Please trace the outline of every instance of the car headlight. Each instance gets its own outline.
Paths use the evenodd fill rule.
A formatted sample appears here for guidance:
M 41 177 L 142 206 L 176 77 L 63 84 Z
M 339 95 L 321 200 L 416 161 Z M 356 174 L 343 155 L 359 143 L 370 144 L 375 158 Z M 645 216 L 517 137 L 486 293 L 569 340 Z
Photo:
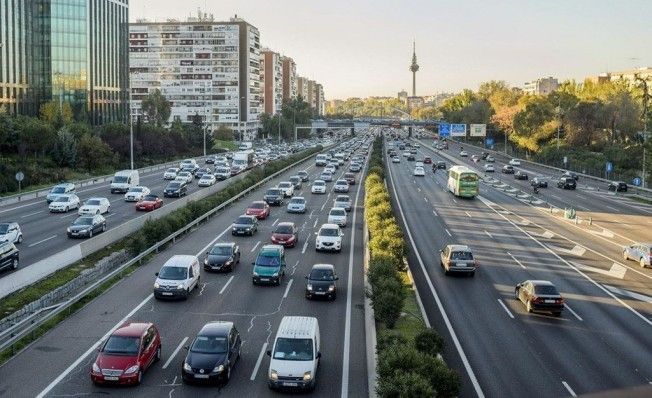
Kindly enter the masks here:
M 257 272 L 253 271 L 253 276 L 259 276 L 259 274 Z
M 101 371 L 100 367 L 96 364 L 98 363 L 93 363 L 92 367 L 92 371 L 96 373 L 100 373 Z
M 229 260 L 225 261 L 224 265 L 231 265 L 233 263 L 233 259 L 227 259 Z
M 310 381 L 312 378 L 311 371 L 308 371 L 304 373 L 303 378 L 304 381 Z
M 331 292 L 335 290 L 335 285 L 330 285 L 328 289 L 329 292 Z
M 277 272 L 276 272 L 272 274 L 272 277 L 276 277 L 280 274 Z
M 184 287 L 184 285 L 183 284 L 179 284 L 178 286 L 177 284 L 177 289 L 183 289 Z
M 273 380 L 278 380 L 278 375 L 277 371 L 272 369 L 271 371 L 270 369 L 270 379 Z
M 71 231 L 71 229 L 69 228 L 67 228 L 67 232 L 70 233 Z
M 183 368 L 184 370 L 188 372 L 192 372 L 192 368 L 188 363 L 184 361 Z
M 307 284 L 306 289 L 310 291 L 314 290 L 313 289 L 313 288 L 312 284 Z
M 208 265 L 208 259 L 205 259 L 204 262 L 205 265 Z
M 213 372 L 217 373 L 221 373 L 224 369 L 224 365 L 220 365 L 216 366 L 213 370 Z
M 127 374 L 131 374 L 136 373 L 139 369 L 139 365 L 134 365 L 126 369 L 124 373 Z
M 154 283 L 154 288 L 157 289 L 160 287 L 159 283 L 157 282 Z

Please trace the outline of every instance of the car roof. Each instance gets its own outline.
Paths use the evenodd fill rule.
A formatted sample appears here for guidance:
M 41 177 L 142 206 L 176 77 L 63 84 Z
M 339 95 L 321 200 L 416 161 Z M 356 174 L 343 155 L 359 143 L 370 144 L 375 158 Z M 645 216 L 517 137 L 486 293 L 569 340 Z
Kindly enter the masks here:
M 147 329 L 154 324 L 147 322 L 127 322 L 119 328 L 112 333 L 113 336 L 138 337 L 142 336 Z
M 214 243 L 213 247 L 232 247 L 236 245 L 236 243 L 234 242 L 220 242 L 215 244 Z
M 262 200 L 255 200 L 257 201 L 253 201 L 252 204 L 266 204 L 266 202 Z
M 261 247 L 259 254 L 278 254 L 283 252 L 283 246 L 280 245 L 268 244 Z
M 347 211 L 342 207 L 334 207 L 330 209 L 331 213 L 333 210 L 343 211 Z
M 317 318 L 304 316 L 284 316 L 279 326 L 277 334 L 277 338 L 312 338 L 318 327 L 318 323 Z
M 319 264 L 315 264 L 312 266 L 312 270 L 320 269 L 323 270 L 330 270 L 334 271 L 334 265 L 330 264 L 317 263 Z
M 290 200 L 298 199 L 305 200 L 305 197 L 301 196 L 294 196 L 290 198 L 292 199 Z
M 295 223 L 293 222 L 279 222 L 277 225 L 277 227 L 284 226 L 290 226 L 294 227 L 295 225 Z
M 453 245 L 448 245 L 448 247 L 453 251 L 471 251 L 471 250 L 468 245 L 451 244 Z
M 193 261 L 197 260 L 197 257 L 193 255 L 174 255 L 164 263 L 164 266 L 179 267 L 179 266 L 184 267 L 184 268 L 189 266 Z
M 336 182 L 336 184 L 347 184 L 348 186 L 348 181 L 347 181 L 343 179 L 338 179 Z
M 349 195 L 337 195 L 336 200 L 337 202 L 340 199 L 350 201 L 350 199 Z
M 553 286 L 555 285 L 551 282 L 546 280 L 529 280 L 525 282 L 529 282 L 537 286 Z
M 320 229 L 324 228 L 331 229 L 339 229 L 339 226 L 337 224 L 329 223 L 325 223 L 321 225 Z
M 206 324 L 202 327 L 198 334 L 198 335 L 219 336 L 223 336 L 227 335 L 234 326 L 233 322 L 225 321 L 214 321 Z

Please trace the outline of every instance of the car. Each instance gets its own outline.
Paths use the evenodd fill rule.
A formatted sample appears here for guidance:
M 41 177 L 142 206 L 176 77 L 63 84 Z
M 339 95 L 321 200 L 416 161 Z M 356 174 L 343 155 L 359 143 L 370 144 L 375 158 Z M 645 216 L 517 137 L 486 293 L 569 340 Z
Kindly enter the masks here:
M 262 247 L 257 255 L 256 260 L 252 263 L 253 267 L 252 276 L 252 284 L 257 285 L 263 283 L 280 286 L 285 275 L 286 269 L 285 250 L 283 246 L 279 245 L 269 244 Z
M 421 161 L 416 161 L 414 165 L 414 167 L 419 167 L 423 168 L 424 167 L 424 163 Z
M 84 203 L 78 210 L 78 215 L 85 215 L 104 214 L 110 212 L 110 201 L 106 198 L 100 197 L 95 198 L 90 198 L 84 202 Z
M 146 187 L 142 186 L 136 186 L 128 189 L 124 196 L 124 200 L 127 202 L 136 202 L 142 200 L 142 198 L 149 194 L 150 194 L 150 189 Z
M 413 154 L 409 154 L 407 157 L 407 160 L 410 161 L 415 161 L 416 159 L 414 155 Z
M 576 173 L 568 171 L 565 171 L 563 175 L 561 176 L 566 177 L 572 178 L 576 181 L 580 180 L 579 179 L 579 177 Z
M 209 155 L 211 156 L 206 157 L 204 161 L 205 161 L 205 164 L 214 164 L 216 159 L 217 158 L 213 155 Z
M 271 236 L 271 243 L 281 245 L 285 247 L 295 247 L 298 241 L 298 229 L 294 222 L 279 222 L 275 228 Z
M 77 217 L 67 229 L 67 237 L 72 238 L 83 237 L 92 238 L 95 233 L 106 232 L 106 220 L 102 215 L 96 214 L 98 215 L 83 216 Z
M 392 163 L 399 163 L 401 162 L 400 157 L 396 156 L 395 156 L 393 157 L 392 158 Z
M 493 164 L 485 164 L 483 167 L 485 172 L 495 172 L 495 168 Z
M 626 246 L 623 250 L 623 258 L 626 260 L 631 260 L 638 261 L 641 267 L 651 266 L 652 252 L 652 243 L 637 243 L 630 246 Z
M 305 213 L 306 211 L 306 199 L 303 197 L 301 197 L 296 196 L 291 198 L 286 208 L 287 212 L 292 213 Z
M 440 265 L 444 271 L 445 275 L 449 275 L 452 273 L 463 273 L 472 276 L 474 276 L 478 264 L 474 257 L 470 248 L 466 245 L 450 244 L 452 245 L 446 245 L 440 252 Z
M 362 165 L 359 163 L 354 161 L 353 160 L 349 166 L 349 171 L 352 172 L 360 172 L 362 168 Z
M 315 180 L 312 185 L 311 188 L 311 193 L 314 194 L 325 194 L 326 192 L 326 185 L 325 181 L 321 180 Z
M 493 156 L 489 155 L 485 158 L 485 161 L 489 163 L 493 163 L 495 162 L 495 158 Z
M 303 171 L 299 171 L 297 174 L 301 179 L 301 181 L 306 182 L 310 181 L 309 180 L 309 173 L 305 171 L 301 170 Z
M 324 251 L 322 250 L 335 251 L 340 252 L 342 248 L 342 238 L 344 235 L 338 225 L 330 223 L 322 224 L 322 225 L 316 234 L 315 249 L 317 251 Z
M 546 312 L 550 312 L 555 316 L 560 316 L 564 307 L 564 299 L 558 291 L 554 284 L 549 281 L 541 280 L 527 280 L 516 285 L 515 290 L 515 297 L 525 305 L 528 313 L 536 311 Z
M 198 287 L 201 278 L 199 260 L 197 256 L 193 255 L 174 255 L 164 263 L 159 272 L 155 273 L 156 279 L 153 286 L 154 299 L 177 299 L 187 300 L 194 289 Z
M 351 200 L 349 196 L 350 195 L 337 195 L 337 197 L 335 198 L 333 207 L 342 208 L 343 208 L 348 212 L 350 212 L 352 208 Z
M 355 185 L 356 183 L 355 175 L 352 173 L 344 173 L 343 178 L 345 180 L 350 184 L 348 185 Z
M 135 206 L 136 210 L 143 211 L 152 211 L 162 207 L 164 201 L 157 195 L 152 194 L 148 194 L 141 199 Z
M 22 230 L 17 222 L 5 222 L 0 224 L 0 242 L 8 242 L 20 244 L 23 240 Z
M 482 152 L 481 157 L 484 160 L 486 160 L 489 155 L 489 153 L 487 152 Z
M 323 297 L 332 300 L 336 300 L 337 290 L 336 281 L 339 279 L 332 264 L 314 264 L 311 269 L 310 273 L 306 277 L 305 297 L 308 299 L 319 298 Z
M 345 208 L 334 207 L 329 211 L 328 218 L 328 223 L 337 225 L 341 227 L 346 227 L 348 219 L 347 214 Z
M 446 163 L 443 161 L 437 161 L 436 164 L 433 164 L 433 170 L 440 169 L 446 170 Z
M 54 186 L 49 192 L 46 197 L 46 200 L 48 204 L 52 202 L 59 196 L 65 194 L 70 194 L 75 192 L 75 185 L 72 183 L 62 183 Z
M 289 181 L 293 184 L 294 190 L 300 190 L 302 186 L 302 182 L 301 177 L 297 176 L 291 176 L 289 179 Z
M 154 324 L 149 322 L 125 322 L 107 337 L 99 347 L 97 356 L 91 367 L 91 381 L 97 385 L 111 384 L 120 385 L 139 385 L 142 381 L 143 373 L 152 366 L 152 364 L 160 360 L 162 347 L 161 340 L 158 330 Z
M 14 243 L 7 241 L 2 241 L 0 244 L 0 271 L 9 268 L 13 270 L 17 269 L 19 265 L 19 251 L 16 247 Z
M 468 153 L 466 151 L 462 150 L 461 152 L 460 150 L 459 156 L 462 157 L 468 157 Z
M 614 181 L 609 183 L 608 188 L 609 191 L 620 192 L 627 192 L 628 188 L 628 186 L 625 182 L 619 181 Z
M 521 164 L 520 160 L 513 158 L 515 159 L 510 159 L 510 161 L 508 163 L 509 165 L 514 166 L 520 166 Z
M 429 157 L 424 157 L 423 163 L 426 164 L 432 164 L 432 159 Z
M 404 151 L 402 154 L 402 156 L 407 158 L 408 157 L 411 155 L 409 151 Z
M 260 220 L 268 218 L 271 212 L 270 206 L 267 202 L 263 201 L 253 201 L 247 208 L 244 215 L 249 215 L 257 217 Z
M 210 173 L 204 173 L 201 177 L 198 182 L 198 186 L 201 187 L 206 187 L 214 185 L 217 181 L 217 180 L 214 174 Z
M 175 180 L 179 180 L 183 181 L 187 184 L 191 184 L 194 179 L 194 178 L 193 174 L 189 171 L 180 171 L 175 179 Z
M 266 192 L 263 199 L 269 206 L 274 205 L 279 206 L 283 204 L 284 200 L 284 193 L 281 189 L 277 188 L 269 188 Z
M 411 148 L 409 152 L 410 152 L 410 154 L 416 155 L 417 153 L 417 149 L 415 148 Z
M 187 195 L 187 184 L 183 181 L 175 181 L 168 182 L 168 185 L 164 189 L 164 197 L 179 197 Z
M 229 382 L 233 369 L 240 357 L 242 342 L 240 335 L 233 322 L 221 321 L 213 321 L 204 325 L 188 347 L 188 351 L 181 365 L 182 379 L 184 383 L 216 383 L 225 384 Z
M 185 159 L 181 161 L 179 167 L 181 169 L 188 168 L 197 169 L 199 168 L 196 161 L 193 159 Z
M 515 172 L 513 166 L 509 165 L 504 165 L 501 170 L 502 173 L 505 174 L 514 174 Z
M 257 232 L 258 224 L 258 220 L 256 216 L 241 215 L 236 219 L 232 225 L 231 231 L 232 235 L 248 235 L 253 236 Z
M 514 173 L 514 178 L 517 180 L 528 180 L 529 178 L 528 174 L 524 171 L 523 170 L 519 170 Z
M 577 183 L 575 179 L 571 177 L 565 176 L 563 176 L 558 180 L 557 185 L 558 188 L 574 190 L 576 189 Z
M 218 181 L 222 181 L 227 179 L 231 177 L 231 171 L 230 167 L 224 166 L 220 166 L 222 167 L 217 167 L 216 166 L 214 175 Z
M 343 179 L 338 179 L 335 183 L 333 187 L 333 191 L 336 193 L 348 193 L 349 191 L 349 184 L 347 180 Z
M 548 180 L 544 177 L 536 177 L 531 180 L 530 185 L 537 188 L 547 188 L 548 186 Z
M 222 243 L 216 243 L 206 254 L 204 261 L 204 270 L 209 271 L 228 271 L 230 272 L 234 271 L 236 265 L 240 263 L 241 255 L 239 246 L 234 242 L 226 242 Z
M 425 176 L 425 172 L 423 167 L 415 167 L 413 173 L 414 176 Z
M 476 163 L 480 161 L 480 156 L 476 154 L 475 154 L 471 156 L 471 160 Z
M 196 170 L 194 174 L 194 178 L 200 179 L 204 174 L 212 174 L 212 171 L 210 167 L 203 167 L 205 168 L 200 168 Z
M 78 209 L 80 206 L 80 201 L 79 197 L 75 194 L 63 194 L 65 195 L 60 195 L 51 202 L 49 206 L 49 212 L 67 212 L 72 209 Z
M 326 171 L 330 172 L 334 174 L 337 170 L 338 169 L 338 165 L 335 163 L 331 163 L 325 167 L 324 171 Z
M 174 180 L 177 176 L 178 172 L 179 174 L 180 169 L 178 168 L 172 167 L 174 168 L 169 168 L 164 172 L 163 179 L 166 180 Z
M 333 180 L 333 173 L 328 171 L 325 171 L 321 173 L 319 179 L 325 182 L 332 182 Z

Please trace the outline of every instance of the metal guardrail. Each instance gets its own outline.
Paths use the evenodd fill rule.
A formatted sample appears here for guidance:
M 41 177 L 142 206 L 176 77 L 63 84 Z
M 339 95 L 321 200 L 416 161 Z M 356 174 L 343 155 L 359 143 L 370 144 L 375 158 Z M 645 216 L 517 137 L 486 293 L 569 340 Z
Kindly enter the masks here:
M 53 310 L 41 318 L 33 321 L 23 330 L 16 333 L 12 333 L 9 339 L 0 343 L 0 352 L 1 352 L 13 347 L 19 341 L 33 332 L 39 327 L 57 316 L 67 310 L 73 305 L 102 285 L 111 279 L 123 273 L 127 269 L 137 263 L 141 264 L 146 257 L 153 253 L 158 253 L 160 248 L 171 242 L 176 242 L 177 237 L 196 227 L 201 223 L 208 220 L 214 215 L 246 195 L 255 190 L 272 179 L 315 156 L 317 153 L 313 153 L 284 168 L 256 183 L 188 224 L 152 246 L 130 260 L 124 263 L 114 270 L 101 278 L 71 298 L 63 302 L 59 305 L 52 306 Z

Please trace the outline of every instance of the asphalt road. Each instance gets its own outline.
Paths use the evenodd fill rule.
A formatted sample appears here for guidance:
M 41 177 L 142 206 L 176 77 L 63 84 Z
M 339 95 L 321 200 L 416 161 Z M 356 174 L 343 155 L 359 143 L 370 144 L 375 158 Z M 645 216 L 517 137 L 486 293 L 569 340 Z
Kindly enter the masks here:
M 360 184 L 355 185 L 350 194 L 355 201 L 355 208 L 349 215 L 341 253 L 317 253 L 314 249 L 314 234 L 325 221 L 335 195 L 310 195 L 310 186 L 304 183 L 302 191 L 308 202 L 307 214 L 287 214 L 284 207 L 273 207 L 271 216 L 260 223 L 259 231 L 252 237 L 231 237 L 230 223 L 242 213 L 251 201 L 262 199 L 265 190 L 297 172 L 298 167 L 257 190 L 154 258 L 127 278 L 86 306 L 0 368 L 0 397 L 61 396 L 95 396 L 112 395 L 141 397 L 182 396 L 192 397 L 202 394 L 233 396 L 274 396 L 265 383 L 269 359 L 264 353 L 271 345 L 281 319 L 285 315 L 308 315 L 318 317 L 322 341 L 322 361 L 317 376 L 317 387 L 312 395 L 324 397 L 341 396 L 359 397 L 368 395 L 364 319 L 362 210 L 364 193 Z M 100 388 L 92 385 L 89 374 L 90 367 L 95 358 L 97 343 L 114 327 L 125 319 L 153 321 L 162 333 L 163 347 L 162 360 L 154 365 L 144 376 L 142 385 L 134 388 Z M 243 338 L 242 357 L 235 367 L 230 383 L 225 388 L 188 386 L 181 383 L 180 367 L 185 353 L 181 347 L 190 341 L 205 323 L 214 320 L 234 321 Z M 202 262 L 208 248 L 217 241 L 237 241 L 242 253 L 241 262 L 231 274 L 207 274 L 202 270 L 201 285 L 186 302 L 157 302 L 151 296 L 154 274 L 169 257 L 175 254 L 198 254 Z M 286 250 L 288 274 L 280 287 L 253 286 L 251 280 L 251 264 L 261 246 L 269 242 L 273 226 L 282 221 L 293 221 L 301 227 L 298 246 Z M 339 276 L 337 299 L 333 302 L 309 301 L 304 298 L 305 276 L 314 263 L 333 263 Z M 311 163 L 303 163 L 313 181 L 320 171 Z
M 401 209 L 410 248 L 409 262 L 429 320 L 446 338 L 448 344 L 443 357 L 464 377 L 461 396 L 514 397 L 532 396 L 541 397 L 570 396 L 652 383 L 652 371 L 649 367 L 652 319 L 652 270 L 620 262 L 620 250 L 607 244 L 600 237 L 483 184 L 478 198 L 467 200 L 455 197 L 446 190 L 446 174 L 441 171 L 434 174 L 428 166 L 426 177 L 413 177 L 413 163 L 402 158 L 400 164 L 389 163 L 388 182 L 394 204 Z M 528 314 L 522 304 L 514 298 L 514 285 L 528 279 L 546 279 L 556 284 L 568 306 L 560 318 L 539 314 Z M 445 276 L 439 265 L 439 250 L 451 243 L 468 244 L 481 264 L 474 278 Z M 430 156 L 435 160 L 450 161 L 422 145 L 417 157 Z

